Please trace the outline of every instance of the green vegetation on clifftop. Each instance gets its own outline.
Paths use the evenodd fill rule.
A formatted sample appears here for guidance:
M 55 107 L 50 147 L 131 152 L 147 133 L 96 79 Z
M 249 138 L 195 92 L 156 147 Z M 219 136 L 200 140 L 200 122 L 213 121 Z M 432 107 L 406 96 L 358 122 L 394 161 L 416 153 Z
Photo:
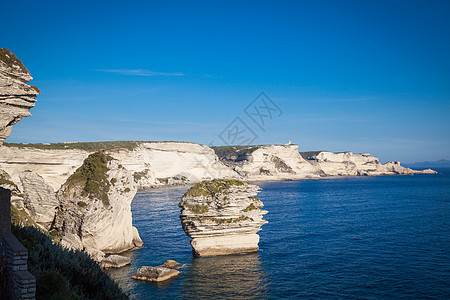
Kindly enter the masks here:
M 18 59 L 15 54 L 10 51 L 9 49 L 5 48 L 0 48 L 0 60 L 4 62 L 8 67 L 14 68 L 14 66 L 18 66 L 20 70 L 26 73 L 28 73 L 28 71 L 21 61 L 21 60 Z
M 82 186 L 82 196 L 92 199 L 100 199 L 105 206 L 109 206 L 108 193 L 111 184 L 107 178 L 108 167 L 107 166 L 108 162 L 113 159 L 113 158 L 102 151 L 98 151 L 88 156 L 83 163 L 67 180 L 65 185 L 69 191 L 78 186 Z
M 183 197 L 215 197 L 220 194 L 223 194 L 226 190 L 232 186 L 241 186 L 246 185 L 246 183 L 238 180 L 234 180 L 228 179 L 229 180 L 221 179 L 215 179 L 213 180 L 205 180 L 199 183 L 192 187 L 185 193 Z
M 40 143 L 34 144 L 7 143 L 3 145 L 8 147 L 27 148 L 48 150 L 70 150 L 68 149 L 81 150 L 90 152 L 99 151 L 107 151 L 121 149 L 133 150 L 137 147 L 139 142 L 131 141 L 112 141 L 108 142 L 84 142 L 64 143 L 60 143 L 44 144 Z

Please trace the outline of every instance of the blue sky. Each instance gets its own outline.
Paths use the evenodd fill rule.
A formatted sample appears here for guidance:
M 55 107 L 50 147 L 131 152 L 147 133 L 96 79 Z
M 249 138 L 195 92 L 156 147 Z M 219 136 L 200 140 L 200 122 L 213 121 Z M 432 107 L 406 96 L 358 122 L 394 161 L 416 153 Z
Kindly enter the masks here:
M 238 116 L 258 137 L 253 144 L 283 143 L 289 140 L 300 145 L 301 150 L 317 150 L 369 152 L 380 157 L 382 161 L 399 160 L 406 162 L 450 158 L 450 1 L 239 1 L 205 2 L 191 1 L 16 1 L 2 0 L 2 10 L 7 12 L 0 20 L 0 47 L 9 48 L 22 60 L 34 78 L 32 83 L 42 90 L 31 116 L 15 126 L 7 142 L 46 142 L 124 140 L 176 140 L 218 145 L 225 144 L 218 135 Z M 263 90 L 284 113 L 267 121 L 263 131 L 245 114 L 244 109 Z

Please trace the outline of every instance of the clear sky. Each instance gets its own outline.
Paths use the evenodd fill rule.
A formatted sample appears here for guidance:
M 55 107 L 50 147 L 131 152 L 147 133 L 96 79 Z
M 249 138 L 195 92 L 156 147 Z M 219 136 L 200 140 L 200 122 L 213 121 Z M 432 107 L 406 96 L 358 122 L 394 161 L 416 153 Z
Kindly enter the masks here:
M 284 143 L 289 140 L 300 145 L 301 150 L 318 150 L 368 152 L 380 157 L 381 161 L 398 160 L 406 162 L 450 158 L 450 1 L 136 1 L 32 1 L 2 0 L 0 24 L 0 47 L 7 47 L 21 59 L 35 79 L 31 82 L 42 90 L 31 116 L 19 122 L 6 142 L 44 142 L 130 140 L 176 140 L 218 145 L 226 144 L 220 135 L 237 116 L 257 137 L 251 143 L 258 144 Z M 263 90 L 281 110 L 267 119 L 262 130 L 243 111 Z

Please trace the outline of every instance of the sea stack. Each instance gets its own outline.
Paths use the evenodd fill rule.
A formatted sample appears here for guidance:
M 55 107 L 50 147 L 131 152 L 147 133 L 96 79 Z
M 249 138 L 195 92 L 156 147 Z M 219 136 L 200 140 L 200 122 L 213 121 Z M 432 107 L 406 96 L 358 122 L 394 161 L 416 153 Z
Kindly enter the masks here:
M 229 180 L 217 179 L 203 181 L 190 188 L 183 196 L 179 205 L 181 209 L 181 223 L 186 234 L 192 238 L 191 243 L 194 254 L 198 256 L 225 255 L 253 252 L 258 250 L 259 236 L 256 234 L 267 221 L 263 220 L 263 215 L 268 212 L 261 209 L 264 205 L 256 196 L 261 187 L 237 180 Z

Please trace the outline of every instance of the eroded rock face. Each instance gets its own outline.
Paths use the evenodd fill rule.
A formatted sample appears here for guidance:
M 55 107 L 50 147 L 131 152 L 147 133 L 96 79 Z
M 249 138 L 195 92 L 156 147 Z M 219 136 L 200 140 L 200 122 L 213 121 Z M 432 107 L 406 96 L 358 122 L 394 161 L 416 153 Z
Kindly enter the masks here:
M 25 84 L 32 80 L 30 73 L 16 56 L 6 48 L 0 48 L 0 146 L 2 145 L 4 140 L 9 136 L 13 125 L 14 125 L 25 117 L 30 116 L 30 109 L 35 106 L 34 102 L 36 101 L 35 97 L 40 93 L 39 89 L 34 86 Z
M 234 169 L 237 173 L 247 180 L 291 180 L 309 178 L 318 178 L 324 175 L 320 168 L 309 163 L 298 153 L 298 145 L 290 144 L 285 145 L 247 146 L 248 151 L 244 151 L 239 155 L 227 155 L 220 158 L 223 162 Z
M 382 164 L 380 163 L 378 158 L 370 154 L 366 153 L 355 154 L 351 152 L 334 153 L 325 151 L 321 151 L 309 156 L 309 162 L 314 165 L 320 167 L 327 176 L 366 176 L 389 175 L 400 175 L 423 174 L 433 174 L 437 172 L 430 170 L 423 170 L 425 171 L 414 170 L 401 166 L 399 161 L 393 161 Z
M 45 229 L 49 230 L 55 217 L 56 211 L 59 205 L 59 202 L 52 187 L 47 184 L 42 177 L 31 171 L 20 173 L 20 178 L 24 192 L 23 195 L 23 205 L 27 210 L 27 211 L 34 221 Z
M 80 168 L 71 176 L 57 193 L 60 206 L 56 214 L 54 227 L 59 233 L 62 238 L 62 244 L 70 248 L 90 250 L 95 249 L 105 253 L 118 253 L 137 246 L 142 246 L 142 242 L 136 229 L 132 225 L 131 202 L 137 190 L 130 172 L 121 166 L 116 160 L 102 152 L 97 152 L 88 157 Z M 93 257 L 102 257 L 94 253 Z
M 179 204 L 181 208 L 181 223 L 186 234 L 192 238 L 191 243 L 194 254 L 199 256 L 218 255 L 223 255 L 253 252 L 258 250 L 259 236 L 256 234 L 267 221 L 263 220 L 263 215 L 268 212 L 261 209 L 264 205 L 256 196 L 260 188 L 255 185 L 235 180 L 213 180 L 211 181 L 203 181 L 188 190 Z
M 207 146 L 193 143 L 169 142 L 140 142 L 136 148 L 131 151 L 127 150 L 120 150 L 111 152 L 111 156 L 119 160 L 124 167 L 131 171 L 136 182 L 139 188 L 147 188 L 160 185 L 169 185 L 195 183 L 205 179 L 224 178 L 234 178 L 238 179 L 239 175 L 229 168 L 222 164 L 211 148 Z

